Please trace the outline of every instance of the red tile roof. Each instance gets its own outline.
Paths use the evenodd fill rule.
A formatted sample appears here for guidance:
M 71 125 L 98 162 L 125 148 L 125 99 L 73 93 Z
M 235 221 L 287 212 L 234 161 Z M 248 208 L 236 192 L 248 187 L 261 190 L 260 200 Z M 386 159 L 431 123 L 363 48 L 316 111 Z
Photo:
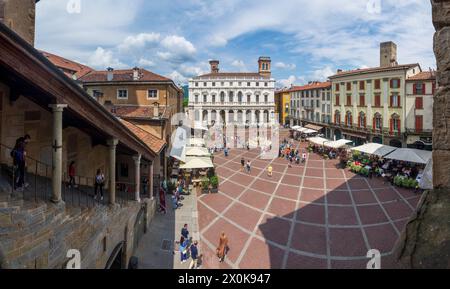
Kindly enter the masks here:
M 111 112 L 116 115 L 120 117 L 127 118 L 152 118 L 157 117 L 154 115 L 154 111 L 153 107 L 146 106 L 142 106 L 125 105 L 121 106 L 115 106 L 111 107 Z M 161 113 L 162 118 L 168 119 L 170 116 L 170 109 L 164 106 L 160 106 L 159 108 L 159 112 Z
M 155 136 L 149 132 L 126 120 L 120 119 L 120 120 L 129 130 L 146 144 L 151 150 L 157 154 L 159 154 L 162 150 L 165 147 L 166 143 L 165 141 Z
M 372 73 L 388 71 L 399 70 L 404 70 L 412 68 L 416 66 L 421 66 L 417 63 L 413 63 L 415 64 L 396 65 L 396 66 L 383 67 L 365 68 L 346 71 L 338 72 L 338 73 L 328 78 L 332 79 L 347 76 L 358 74 Z
M 436 72 L 434 71 L 424 71 L 426 72 L 421 72 L 415 75 L 408 78 L 407 81 L 427 80 L 436 80 Z
M 268 76 L 257 73 L 239 72 L 226 72 L 222 73 L 220 72 L 218 73 L 210 73 L 194 77 L 194 79 L 216 79 L 237 78 L 244 78 L 242 79 L 249 78 L 259 78 L 270 79 L 270 77 Z
M 92 71 L 93 71 L 93 69 L 87 66 L 65 58 L 44 51 L 40 51 L 45 57 L 57 67 L 61 69 L 68 77 L 72 78 L 73 75 L 75 75 L 77 79 L 87 74 Z
M 300 86 L 293 86 L 287 90 L 283 91 L 284 92 L 290 92 L 303 91 L 315 89 L 320 89 L 331 88 L 331 82 L 313 82 L 311 83 L 306 85 Z
M 113 77 L 112 81 L 117 82 L 137 82 L 135 81 L 142 82 L 172 82 L 172 80 L 163 76 L 154 73 L 144 69 L 139 68 L 139 80 L 133 80 L 133 75 L 134 69 L 117 70 L 113 70 Z M 107 77 L 108 71 L 93 71 L 80 79 L 83 83 L 102 82 L 108 82 Z

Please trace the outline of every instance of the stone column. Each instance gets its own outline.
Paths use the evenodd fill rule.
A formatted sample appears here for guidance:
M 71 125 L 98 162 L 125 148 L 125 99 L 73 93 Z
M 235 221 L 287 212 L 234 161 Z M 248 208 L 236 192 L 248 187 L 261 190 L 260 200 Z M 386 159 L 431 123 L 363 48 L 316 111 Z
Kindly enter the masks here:
M 153 184 L 153 175 L 154 161 L 153 161 L 149 164 L 148 179 L 148 191 L 152 200 L 154 199 Z
M 233 112 L 233 122 L 236 123 L 238 122 L 238 110 L 235 109 Z
M 53 125 L 52 148 L 52 195 L 51 202 L 58 203 L 62 201 L 61 197 L 62 175 L 62 116 L 63 110 L 68 106 L 65 104 L 52 104 L 48 107 L 52 108 L 53 116 Z
M 140 172 L 141 156 L 142 158 L 141 154 L 136 154 L 138 155 L 133 156 L 133 158 L 135 165 L 135 201 L 141 202 L 140 201 L 140 184 L 141 180 L 140 176 Z
M 229 109 L 225 110 L 225 118 L 224 123 L 228 124 L 229 122 L 229 110 L 227 110 Z
M 107 142 L 109 149 L 109 175 L 110 173 L 109 182 L 109 203 L 112 205 L 116 204 L 115 203 L 116 191 L 116 148 L 118 143 L 118 139 L 112 138 L 114 139 L 109 139 Z
M 260 110 L 260 115 L 259 122 L 260 124 L 265 122 L 264 114 L 264 110 Z
M 209 126 L 212 122 L 212 115 L 211 117 L 212 110 L 208 110 L 208 116 L 207 121 Z
M 247 110 L 243 110 L 242 120 L 242 124 L 245 125 L 247 120 Z

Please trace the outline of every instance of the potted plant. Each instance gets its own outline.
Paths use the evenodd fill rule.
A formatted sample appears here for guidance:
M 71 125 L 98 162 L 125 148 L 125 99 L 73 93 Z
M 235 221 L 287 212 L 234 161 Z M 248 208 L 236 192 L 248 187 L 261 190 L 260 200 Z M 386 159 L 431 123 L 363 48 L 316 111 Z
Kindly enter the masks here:
M 210 191 L 213 192 L 218 192 L 219 179 L 216 175 L 214 176 L 213 176 L 209 179 L 210 183 Z
M 203 193 L 207 193 L 209 189 L 210 185 L 210 179 L 209 179 L 206 177 L 205 177 L 201 179 L 201 183 L 202 191 Z

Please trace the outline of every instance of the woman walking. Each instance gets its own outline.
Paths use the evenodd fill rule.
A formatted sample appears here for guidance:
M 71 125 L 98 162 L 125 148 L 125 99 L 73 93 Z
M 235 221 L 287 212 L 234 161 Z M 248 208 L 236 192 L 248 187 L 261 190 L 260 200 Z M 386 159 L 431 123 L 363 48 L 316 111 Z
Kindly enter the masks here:
M 180 242 L 179 247 L 181 263 L 183 263 L 187 261 L 187 241 L 183 236 L 180 238 Z
M 75 161 L 72 161 L 69 166 L 68 170 L 69 180 L 68 187 L 70 188 L 74 188 L 76 187 L 75 182 Z
M 101 171 L 102 170 L 98 169 L 96 174 L 95 181 L 95 188 L 94 186 L 95 194 L 94 198 L 95 200 L 97 199 L 98 191 L 100 191 L 100 196 L 101 194 L 100 200 L 103 200 L 103 188 L 105 180 L 105 176 L 104 175 Z
M 228 238 L 224 232 L 222 232 L 219 241 L 219 245 L 217 249 L 217 257 L 219 258 L 219 262 L 223 262 L 227 253 L 228 249 Z

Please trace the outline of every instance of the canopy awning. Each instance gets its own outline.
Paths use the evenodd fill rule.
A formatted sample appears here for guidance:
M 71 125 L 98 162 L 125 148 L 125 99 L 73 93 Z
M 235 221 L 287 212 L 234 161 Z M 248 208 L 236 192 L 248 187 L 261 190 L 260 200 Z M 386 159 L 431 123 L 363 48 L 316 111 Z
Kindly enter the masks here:
M 307 124 L 305 127 L 305 128 L 317 131 L 321 131 L 319 130 L 323 129 L 323 127 L 312 124 Z
M 324 143 L 330 142 L 330 140 L 320 137 L 313 137 L 306 140 L 310 141 L 309 142 L 319 145 L 324 145 Z
M 353 132 L 343 132 L 342 134 L 348 137 L 354 137 L 359 138 L 365 140 L 367 139 L 367 135 L 355 133 Z
M 297 130 L 303 127 L 299 126 L 294 126 L 290 129 L 295 130 Z
M 204 139 L 200 138 L 191 138 L 187 140 L 187 145 L 190 146 L 195 146 L 204 147 L 206 144 Z
M 329 141 L 325 143 L 324 142 L 324 146 L 331 148 L 335 148 L 336 149 L 344 147 L 354 142 L 350 141 L 352 140 L 341 139 L 340 140 L 334 141 Z
M 432 157 L 432 152 L 430 151 L 421 150 L 408 148 L 400 148 L 398 149 L 397 149 L 391 153 L 385 156 L 385 158 L 408 162 L 424 164 L 428 163 Z
M 211 154 L 210 153 L 207 148 L 201 147 L 187 147 L 186 150 L 185 154 L 187 157 L 194 156 L 200 157 L 203 156 L 210 157 Z
M 186 160 L 184 164 L 180 165 L 180 169 L 196 169 L 213 168 L 214 166 L 212 162 L 210 157 L 186 157 Z
M 315 130 L 310 129 L 302 127 L 296 130 L 302 133 L 307 134 L 317 133 L 317 131 Z
M 376 155 L 380 157 L 382 157 L 392 152 L 397 149 L 396 147 L 375 143 L 370 143 L 350 149 L 353 150 L 372 155 Z

